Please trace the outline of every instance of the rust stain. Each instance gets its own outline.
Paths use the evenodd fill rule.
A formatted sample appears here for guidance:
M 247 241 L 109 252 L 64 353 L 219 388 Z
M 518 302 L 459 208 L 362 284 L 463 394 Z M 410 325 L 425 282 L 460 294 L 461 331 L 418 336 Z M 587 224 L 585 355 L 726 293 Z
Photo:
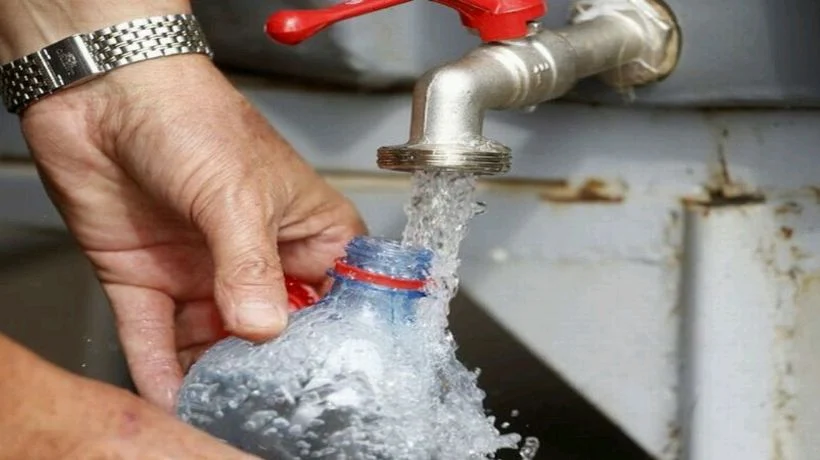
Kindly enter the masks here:
M 814 194 L 816 203 L 820 203 L 820 187 L 816 186 L 811 186 L 807 187 L 807 189 Z
M 783 226 L 780 229 L 780 233 L 783 238 L 787 239 L 791 239 L 794 233 L 794 231 L 791 227 Z
M 779 436 L 775 436 L 774 441 L 774 460 L 785 460 L 785 456 L 783 442 Z
M 579 182 L 561 178 L 531 179 L 511 177 L 486 177 L 476 182 L 476 188 L 480 191 L 485 191 L 508 194 L 531 194 L 543 201 L 559 204 L 586 203 L 594 203 L 613 204 L 622 203 L 626 198 L 627 185 L 620 181 L 591 177 Z M 358 190 L 387 189 L 403 190 L 410 187 L 412 175 L 407 173 L 346 171 L 342 170 L 320 170 L 319 173 L 334 187 Z
M 801 284 L 800 289 L 800 294 L 803 296 L 811 296 L 818 288 L 816 285 L 820 284 L 820 277 L 815 272 L 804 278 Z
M 378 172 L 322 169 L 318 171 L 329 183 L 339 187 L 350 187 L 358 189 L 378 189 L 385 188 L 406 189 L 411 186 L 412 174 L 403 172 L 383 171 Z M 533 193 L 537 194 L 544 190 L 558 189 L 570 187 L 568 180 L 561 178 L 532 179 L 509 177 L 481 177 L 476 184 L 477 189 L 505 193 Z
M 727 148 L 725 144 L 729 136 L 729 130 L 725 127 L 721 130 L 717 145 L 717 154 L 719 166 L 719 175 L 720 173 L 719 183 L 726 184 L 732 184 L 732 180 L 729 173 L 728 162 L 725 149 Z
M 563 178 L 554 178 L 534 179 L 510 177 L 488 177 L 478 180 L 477 185 L 480 188 L 513 190 L 516 189 L 544 189 L 565 188 L 570 187 L 570 181 Z
M 779 215 L 792 214 L 798 215 L 801 214 L 803 209 L 801 205 L 793 201 L 789 201 L 775 208 L 775 214 Z
M 775 329 L 775 335 L 776 339 L 786 341 L 791 341 L 795 338 L 796 332 L 793 327 L 777 326 Z
M 667 423 L 667 441 L 661 452 L 666 456 L 670 456 L 678 459 L 682 452 L 682 430 L 680 425 L 677 422 Z
M 749 192 L 727 195 L 724 190 L 709 190 L 705 197 L 685 197 L 681 199 L 685 207 L 692 208 L 698 208 L 703 209 L 705 215 L 709 215 L 709 208 L 731 207 L 760 204 L 765 203 L 766 199 L 761 193 Z
M 542 200 L 554 203 L 620 203 L 624 201 L 624 196 L 622 188 L 616 187 L 601 179 L 595 178 L 591 178 L 584 181 L 579 187 L 566 186 L 547 189 L 541 192 L 540 196 Z
M 618 204 L 625 200 L 627 185 L 622 182 L 592 177 L 579 182 L 561 178 L 532 179 L 509 177 L 486 177 L 477 181 L 477 190 L 499 193 L 533 195 L 543 201 L 557 204 L 590 203 Z M 333 186 L 357 190 L 390 189 L 400 190 L 409 188 L 412 175 L 407 173 L 385 172 L 366 172 L 335 170 L 320 170 L 320 174 Z
M 806 260 L 812 258 L 811 254 L 804 251 L 800 248 L 796 246 L 793 246 L 789 248 L 792 257 L 797 261 Z
M 719 122 L 711 121 L 716 149 L 716 162 L 712 166 L 712 171 L 708 180 L 704 187 L 708 198 L 692 199 L 685 199 L 684 204 L 715 207 L 720 206 L 738 206 L 748 204 L 756 204 L 764 201 L 761 193 L 733 177 L 730 172 L 727 146 L 730 135 L 729 129 L 724 126 L 720 126 Z M 712 117 L 707 112 L 707 119 Z

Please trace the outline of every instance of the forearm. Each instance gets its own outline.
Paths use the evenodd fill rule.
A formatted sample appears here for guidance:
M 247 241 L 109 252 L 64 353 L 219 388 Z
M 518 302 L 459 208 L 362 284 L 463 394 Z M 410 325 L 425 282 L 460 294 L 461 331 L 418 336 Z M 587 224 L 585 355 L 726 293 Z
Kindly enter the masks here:
M 37 374 L 47 364 L 35 355 L 1 334 L 0 335 L 0 363 L 3 363 L 3 370 L 0 374 L 0 414 L 4 415 L 16 412 L 15 404 L 19 402 L 20 391 L 26 386 L 31 384 L 32 376 Z
M 44 46 L 71 35 L 78 33 L 88 32 L 126 21 L 151 16 L 190 12 L 190 0 L 0 0 L 0 64 L 36 51 Z
M 32 353 L 0 334 L 0 363 L 3 363 L 3 369 L 0 373 L 0 447 L 0 459 L 13 458 L 17 455 L 22 456 L 26 445 L 36 445 L 32 428 L 31 416 L 40 417 L 39 422 L 46 426 L 50 423 L 45 419 L 59 409 L 59 405 L 53 406 L 50 400 L 53 396 L 52 384 L 60 384 L 58 372 L 52 372 L 52 366 Z M 48 407 L 53 408 L 45 412 Z
M 0 334 L 0 361 L 3 365 L 0 374 L 0 454 L 0 460 L 27 458 L 66 458 L 81 445 L 84 433 L 91 435 L 106 431 L 106 425 L 115 424 L 122 415 L 123 406 L 117 406 L 110 397 L 111 390 L 102 385 L 72 374 L 46 361 Z

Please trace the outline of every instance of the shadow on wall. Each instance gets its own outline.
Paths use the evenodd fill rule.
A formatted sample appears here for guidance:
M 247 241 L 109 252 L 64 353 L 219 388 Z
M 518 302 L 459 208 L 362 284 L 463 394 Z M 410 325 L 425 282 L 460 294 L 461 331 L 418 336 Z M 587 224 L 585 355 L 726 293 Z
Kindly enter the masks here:
M 21 342 L 49 360 L 72 371 L 127 388 L 131 386 L 113 328 L 112 317 L 88 263 L 72 241 L 63 233 L 45 233 L 29 229 L 0 229 L 0 331 Z M 501 422 L 508 421 L 512 430 L 528 436 L 536 436 L 542 442 L 538 457 L 548 460 L 649 460 L 648 456 L 569 387 L 463 294 L 452 305 L 452 329 L 461 347 L 458 353 L 470 368 L 482 368 L 480 382 L 488 394 L 488 406 Z M 500 458 L 519 458 L 512 451 Z M 513 410 L 519 411 L 518 417 L 509 417 Z

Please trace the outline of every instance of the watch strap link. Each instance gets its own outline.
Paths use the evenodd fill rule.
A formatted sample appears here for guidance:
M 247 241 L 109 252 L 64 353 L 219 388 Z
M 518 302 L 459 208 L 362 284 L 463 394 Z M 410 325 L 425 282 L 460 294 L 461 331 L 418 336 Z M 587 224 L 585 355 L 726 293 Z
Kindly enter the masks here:
M 197 20 L 190 14 L 171 15 L 151 17 L 122 23 L 89 33 L 70 36 L 29 55 L 0 66 L 0 94 L 5 105 L 11 113 L 19 113 L 34 102 L 61 89 L 75 85 L 125 65 L 165 56 L 196 53 L 212 56 L 212 52 Z

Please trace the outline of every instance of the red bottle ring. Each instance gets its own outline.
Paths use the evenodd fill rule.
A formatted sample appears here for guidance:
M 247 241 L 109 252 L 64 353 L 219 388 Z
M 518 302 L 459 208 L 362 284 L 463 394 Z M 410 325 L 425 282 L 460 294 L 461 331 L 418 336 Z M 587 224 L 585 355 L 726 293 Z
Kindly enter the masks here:
M 394 289 L 418 291 L 422 290 L 426 284 L 426 280 L 404 279 L 395 278 L 388 276 L 370 272 L 350 265 L 341 258 L 336 261 L 334 270 L 336 274 L 354 280 Z

